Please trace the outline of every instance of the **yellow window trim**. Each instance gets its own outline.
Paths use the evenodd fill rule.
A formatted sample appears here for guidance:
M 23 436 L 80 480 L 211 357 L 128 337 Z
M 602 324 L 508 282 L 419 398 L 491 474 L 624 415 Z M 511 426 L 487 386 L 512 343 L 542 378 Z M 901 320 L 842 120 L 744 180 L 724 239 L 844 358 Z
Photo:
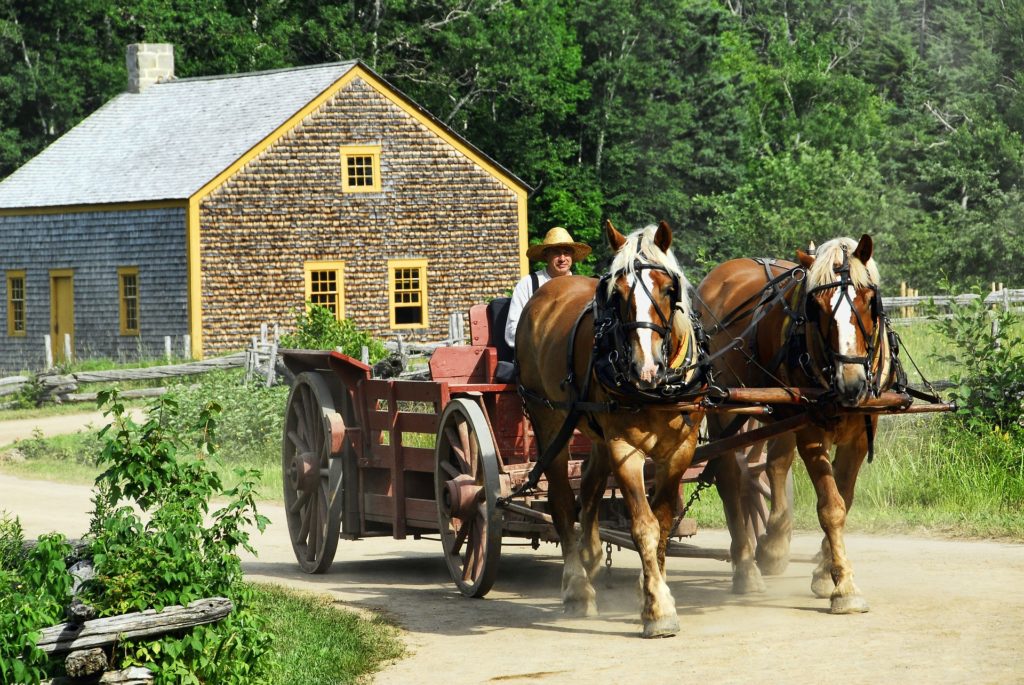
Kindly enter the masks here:
M 388 302 L 390 329 L 403 329 L 426 328 L 429 322 L 428 307 L 428 282 L 427 259 L 396 259 L 387 261 L 388 275 Z M 420 306 L 423 315 L 421 323 L 401 324 L 396 322 L 396 315 L 397 305 L 395 301 L 396 288 L 395 275 L 396 269 L 419 269 L 419 291 L 421 297 Z
M 138 267 L 121 267 L 117 268 L 118 278 L 119 310 L 120 335 L 125 336 L 132 336 L 139 335 L 141 330 L 140 317 L 140 306 L 139 271 Z M 129 275 L 135 276 L 135 310 L 136 326 L 131 329 L 128 325 L 128 320 L 124 284 L 124 276 Z
M 380 144 L 371 146 L 344 146 L 340 147 L 342 180 L 341 185 L 343 194 L 362 193 L 381 193 L 381 167 L 380 163 L 381 149 Z M 353 157 L 371 157 L 371 172 L 373 176 L 372 183 L 367 185 L 349 186 L 349 167 L 348 160 Z
M 304 300 L 307 304 L 313 300 L 312 283 L 312 273 L 318 271 L 336 271 L 336 281 L 338 285 L 336 318 L 340 320 L 344 318 L 345 305 L 344 288 L 344 274 L 345 262 L 333 260 L 313 260 L 304 263 Z
M 12 337 L 26 337 L 27 331 L 26 292 L 26 272 L 23 270 L 9 270 L 6 274 L 7 310 L 7 327 L 8 335 Z M 21 279 L 22 289 L 21 297 L 22 307 L 22 330 L 16 330 L 13 303 L 12 282 Z

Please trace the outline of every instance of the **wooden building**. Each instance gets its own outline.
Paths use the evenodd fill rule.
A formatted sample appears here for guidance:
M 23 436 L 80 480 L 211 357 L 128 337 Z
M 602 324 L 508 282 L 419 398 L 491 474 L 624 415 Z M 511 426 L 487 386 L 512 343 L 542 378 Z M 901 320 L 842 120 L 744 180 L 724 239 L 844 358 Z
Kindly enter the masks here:
M 0 337 L 0 369 L 38 367 L 43 361 L 43 337 L 51 333 L 58 358 L 65 333 L 71 335 L 73 355 L 117 358 L 162 354 L 165 336 L 173 336 L 176 348 L 189 339 L 194 358 L 242 348 L 263 323 L 290 324 L 304 300 L 323 304 L 375 335 L 418 341 L 440 340 L 448 334 L 448 315 L 507 291 L 525 271 L 527 186 L 358 61 L 237 75 L 174 79 L 171 45 L 143 44 L 128 48 L 129 87 L 0 183 L 0 266 L 5 326 Z

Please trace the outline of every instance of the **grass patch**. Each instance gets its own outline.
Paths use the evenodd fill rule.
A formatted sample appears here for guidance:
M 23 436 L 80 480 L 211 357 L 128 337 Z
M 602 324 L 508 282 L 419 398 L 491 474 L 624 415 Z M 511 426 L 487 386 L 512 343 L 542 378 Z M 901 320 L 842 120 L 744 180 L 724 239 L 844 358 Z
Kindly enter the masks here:
M 268 680 L 275 685 L 304 685 L 308 683 L 347 683 L 364 682 L 366 675 L 378 670 L 388 662 L 402 656 L 404 652 L 397 627 L 380 618 L 367 620 L 352 612 L 341 610 L 329 598 L 290 591 L 277 586 L 257 584 L 254 607 L 266 620 L 268 629 L 274 636 L 272 649 L 276 658 Z
M 884 417 L 880 420 L 873 464 L 863 464 L 855 491 L 855 503 L 847 521 L 847 530 L 853 532 L 931 534 L 955 537 L 1024 540 L 1024 474 L 1020 465 L 1024 459 L 1024 447 L 1000 433 L 980 437 L 968 434 L 952 438 L 942 425 L 944 417 L 909 415 Z M 794 526 L 801 531 L 819 531 L 815 492 L 798 456 L 794 463 Z M 725 527 L 720 498 L 713 488 L 704 492 L 691 510 L 700 527 Z

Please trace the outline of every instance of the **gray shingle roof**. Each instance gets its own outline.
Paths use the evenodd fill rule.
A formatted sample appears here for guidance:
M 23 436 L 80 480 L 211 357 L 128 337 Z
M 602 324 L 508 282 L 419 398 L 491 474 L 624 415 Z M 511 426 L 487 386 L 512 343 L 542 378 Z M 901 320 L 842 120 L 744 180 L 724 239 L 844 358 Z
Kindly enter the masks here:
M 236 75 L 182 79 L 152 85 L 140 94 L 124 93 L 114 98 L 0 183 L 0 208 L 6 209 L 188 198 L 345 74 L 357 63 L 343 62 L 315 66 Z

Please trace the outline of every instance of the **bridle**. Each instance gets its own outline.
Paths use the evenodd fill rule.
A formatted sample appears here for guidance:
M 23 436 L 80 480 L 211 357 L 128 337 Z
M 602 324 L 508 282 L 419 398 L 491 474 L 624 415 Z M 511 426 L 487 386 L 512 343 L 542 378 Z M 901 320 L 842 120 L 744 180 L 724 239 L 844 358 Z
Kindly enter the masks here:
M 837 288 L 841 296 L 835 299 L 824 335 L 817 325 L 808 326 L 808 336 L 812 330 L 819 336 L 820 348 L 824 350 L 828 369 L 815 369 L 813 375 L 826 385 L 826 389 L 831 389 L 831 382 L 826 380 L 830 378 L 836 362 L 863 366 L 869 388 L 876 394 L 882 389 L 874 383 L 872 367 L 876 359 L 876 353 L 883 347 L 882 336 L 878 334 L 878 328 L 885 325 L 885 317 L 877 284 L 872 284 L 868 287 L 873 291 L 871 310 L 871 320 L 876 331 L 874 335 L 869 332 L 850 294 L 851 287 L 855 288 L 850 272 L 848 246 L 842 245 L 843 262 L 832 270 L 838 276 L 838 280 L 807 289 L 803 298 L 803 314 L 801 318 L 809 323 L 817 323 L 818 307 L 815 301 L 815 295 L 820 292 Z M 854 320 L 866 343 L 866 353 L 862 355 L 847 355 L 836 352 L 829 343 L 832 327 L 843 299 L 849 304 Z M 808 359 L 812 367 L 814 359 Z M 813 303 L 814 309 L 808 307 Z
M 673 342 L 674 325 L 678 316 L 686 316 L 682 298 L 685 294 L 682 281 L 678 274 L 662 265 L 650 262 L 639 256 L 632 262 L 632 269 L 623 269 L 604 275 L 599 282 L 592 306 L 594 314 L 595 361 L 594 366 L 598 378 L 604 387 L 615 394 L 631 396 L 644 401 L 664 401 L 677 399 L 685 393 L 690 393 L 701 384 L 700 374 L 693 374 L 701 346 L 696 338 L 699 327 L 697 319 L 690 314 L 694 335 Z M 661 359 L 665 361 L 659 371 L 653 388 L 641 388 L 633 373 L 633 347 L 629 334 L 642 329 L 649 329 L 661 335 Z M 625 303 L 635 301 L 638 284 L 652 304 L 657 321 L 625 320 L 622 314 Z M 644 271 L 659 271 L 672 280 L 669 311 L 664 311 L 643 277 Z M 635 276 L 625 296 L 612 284 L 629 271 Z M 686 357 L 678 364 L 672 363 L 681 357 Z

